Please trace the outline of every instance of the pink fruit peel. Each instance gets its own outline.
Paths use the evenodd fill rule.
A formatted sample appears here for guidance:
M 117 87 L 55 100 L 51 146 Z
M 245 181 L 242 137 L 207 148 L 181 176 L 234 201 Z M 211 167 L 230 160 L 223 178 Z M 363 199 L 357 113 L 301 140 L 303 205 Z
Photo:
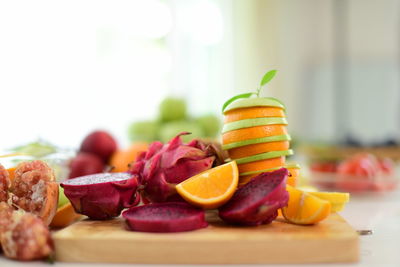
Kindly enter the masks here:
M 64 192 L 66 196 L 70 201 L 76 212 L 87 216 L 92 219 L 99 220 L 104 220 L 119 216 L 121 212 L 124 208 L 128 208 L 137 205 L 140 200 L 139 194 L 137 192 L 138 184 L 137 177 L 134 175 L 126 173 L 98 173 L 100 174 L 89 175 L 76 178 L 65 181 L 60 185 L 64 188 Z
M 130 172 L 138 176 L 144 198 L 152 202 L 163 202 L 181 199 L 177 195 L 175 188 L 177 184 L 191 177 L 212 167 L 215 159 L 215 153 L 208 149 L 206 145 L 200 141 L 192 141 L 187 144 L 182 144 L 181 135 L 190 134 L 184 131 L 178 135 L 166 144 L 157 141 L 152 143 L 149 147 L 148 151 L 141 153 L 134 164 L 130 167 Z
M 123 216 L 129 229 L 133 231 L 150 232 L 177 232 L 190 231 L 206 227 L 209 225 L 205 220 L 205 212 L 188 204 L 179 202 L 167 202 L 165 203 L 157 203 L 131 208 L 123 212 L 122 216 Z
M 267 224 L 273 221 L 277 216 L 277 210 L 287 205 L 289 195 L 286 189 L 286 180 L 289 173 L 286 169 L 282 168 L 273 172 L 262 173 L 240 188 L 235 193 L 228 203 L 219 208 L 219 215 L 226 223 L 253 226 L 263 224 Z

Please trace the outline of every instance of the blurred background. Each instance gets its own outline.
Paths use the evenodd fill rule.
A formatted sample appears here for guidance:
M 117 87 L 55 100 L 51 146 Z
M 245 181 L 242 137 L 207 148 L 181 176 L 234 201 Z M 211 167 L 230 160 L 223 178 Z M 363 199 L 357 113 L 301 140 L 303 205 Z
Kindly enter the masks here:
M 233 95 L 254 90 L 266 70 L 277 69 L 278 74 L 262 93 L 266 96 L 278 97 L 286 104 L 290 132 L 297 143 L 316 142 L 374 146 L 395 145 L 399 141 L 400 129 L 399 50 L 400 0 L 325 0 L 284 0 L 178 0 L 72 1 L 0 1 L 0 53 L 1 127 L 0 150 L 41 138 L 59 146 L 76 147 L 87 133 L 98 128 L 107 130 L 117 137 L 120 144 L 129 144 L 129 128 L 133 122 L 158 119 L 159 105 L 166 96 L 178 97 L 186 101 L 189 117 L 193 119 L 210 114 L 222 119 L 220 111 L 224 101 Z
M 398 233 L 400 190 L 395 190 L 400 180 L 400 0 L 128 0 L 10 1 L 0 0 L 0 163 L 10 170 L 19 162 L 34 159 L 45 160 L 55 169 L 57 181 L 105 171 L 123 172 L 153 140 L 166 142 L 179 132 L 188 131 L 194 133 L 184 141 L 193 137 L 221 141 L 222 104 L 234 95 L 255 91 L 268 70 L 278 70 L 274 79 L 263 88 L 261 96 L 276 97 L 285 103 L 292 149 L 296 153 L 280 165 L 288 168 L 295 185 L 306 191 L 342 191 L 351 193 L 352 205 L 346 216 L 356 228 L 377 230 L 370 242 L 382 235 L 382 244 L 388 241 L 398 242 L 394 233 Z M 261 164 L 240 173 L 240 179 L 265 170 L 269 160 L 253 160 Z M 379 265 L 389 254 L 385 245 L 381 254 L 365 246 L 362 254 L 379 257 Z M 390 192 L 397 193 L 395 200 L 378 201 L 370 195 L 383 196 Z M 256 150 L 248 149 L 248 156 Z M 381 220 L 389 223 L 379 226 Z M 361 201 L 357 202 L 359 192 Z

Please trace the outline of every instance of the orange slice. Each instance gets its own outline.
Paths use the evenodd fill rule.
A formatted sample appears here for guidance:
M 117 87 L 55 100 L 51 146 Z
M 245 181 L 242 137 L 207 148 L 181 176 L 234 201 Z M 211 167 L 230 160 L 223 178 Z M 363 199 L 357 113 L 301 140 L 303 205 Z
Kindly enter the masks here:
M 289 141 L 281 141 L 277 142 L 272 142 L 257 144 L 249 145 L 228 150 L 229 155 L 231 159 L 236 159 L 245 157 L 257 154 L 259 154 L 272 151 L 277 151 L 288 150 L 289 148 Z
M 238 182 L 238 169 L 235 161 L 233 161 L 228 163 L 206 171 L 192 177 L 177 185 L 176 189 L 180 196 L 190 203 L 196 206 L 207 209 L 214 209 L 226 203 L 232 196 L 237 188 Z
M 282 208 L 282 215 L 290 222 L 295 224 L 306 225 L 314 224 L 319 222 L 328 217 L 331 211 L 331 202 L 321 199 L 310 194 L 290 186 L 285 187 L 289 193 L 289 201 L 287 207 Z
M 238 164 L 239 173 L 243 173 L 248 172 L 261 170 L 273 168 L 280 167 L 285 165 L 285 158 L 286 157 L 282 156 L 280 157 L 272 158 L 268 159 L 251 162 L 248 163 Z
M 14 181 L 13 180 L 15 176 L 15 173 L 16 167 L 14 167 L 7 169 L 7 170 L 9 174 L 9 177 L 10 181 Z
M 285 114 L 282 108 L 274 107 L 250 107 L 248 108 L 244 108 L 236 109 L 228 111 L 225 115 L 225 119 L 224 123 L 227 123 L 240 120 L 253 118 L 270 117 L 285 117 Z
M 287 129 L 285 125 L 266 125 L 262 126 L 259 126 L 235 130 L 224 133 L 222 136 L 223 145 L 229 144 L 230 143 L 242 141 L 250 139 L 260 138 L 277 135 L 283 135 L 288 134 Z
M 60 228 L 65 227 L 76 221 L 82 217 L 82 215 L 75 213 L 75 212 L 71 203 L 68 203 L 58 208 L 56 214 L 53 218 L 51 223 L 50 226 L 54 228 Z
M 128 149 L 124 150 L 117 150 L 111 157 L 110 161 L 110 165 L 114 167 L 111 172 L 125 172 L 129 169 L 128 165 L 136 160 L 137 156 L 143 151 L 145 151 L 148 149 L 148 145 L 145 143 L 139 143 L 139 142 L 131 145 Z
M 294 187 L 298 184 L 297 183 L 298 177 L 300 173 L 300 168 L 298 167 L 287 167 L 287 168 L 289 172 L 289 177 L 287 179 L 287 184 Z

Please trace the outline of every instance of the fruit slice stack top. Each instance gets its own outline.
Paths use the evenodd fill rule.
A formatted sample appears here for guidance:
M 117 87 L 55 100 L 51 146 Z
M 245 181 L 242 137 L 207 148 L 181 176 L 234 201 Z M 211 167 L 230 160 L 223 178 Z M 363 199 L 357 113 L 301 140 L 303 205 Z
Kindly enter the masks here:
M 288 179 L 288 184 L 295 185 L 295 177 L 298 173 L 298 166 L 285 166 L 286 156 L 294 154 L 290 147 L 290 136 L 287 131 L 287 124 L 284 105 L 278 99 L 266 97 L 267 98 L 248 98 L 238 100 L 228 105 L 224 112 L 225 118 L 222 133 L 223 148 L 227 150 L 231 159 L 236 161 L 238 165 L 240 176 L 239 184 L 244 184 L 260 173 L 272 171 L 282 167 L 287 167 L 292 175 L 292 179 Z

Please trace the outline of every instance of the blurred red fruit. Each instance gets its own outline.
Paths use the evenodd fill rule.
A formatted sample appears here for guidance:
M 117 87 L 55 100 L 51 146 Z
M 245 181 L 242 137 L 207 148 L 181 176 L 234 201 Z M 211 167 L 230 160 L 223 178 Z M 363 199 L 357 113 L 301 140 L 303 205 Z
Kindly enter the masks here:
M 104 166 L 105 168 L 104 164 L 100 158 L 96 155 L 90 153 L 80 152 L 76 157 L 71 160 L 70 165 L 70 171 L 69 178 L 73 178 L 91 174 L 99 173 L 103 172 Z
M 380 160 L 379 161 L 380 168 L 383 172 L 383 173 L 388 175 L 392 175 L 394 174 L 394 170 L 395 166 L 393 165 L 395 165 L 392 159 L 388 158 L 384 158 Z
M 379 162 L 375 156 L 371 154 L 358 154 L 351 158 L 340 163 L 338 167 L 338 173 L 345 174 L 368 177 L 372 177 L 377 175 L 380 170 Z
M 334 162 L 314 162 L 316 163 L 312 163 L 310 167 L 313 171 L 326 172 L 336 172 L 337 168 L 337 164 Z
M 368 190 L 372 186 L 374 178 L 378 175 L 381 170 L 378 161 L 374 155 L 370 154 L 358 154 L 351 158 L 340 163 L 338 167 L 338 174 L 339 174 L 336 186 L 341 190 L 353 192 L 358 192 Z
M 108 133 L 104 131 L 95 131 L 88 135 L 83 141 L 81 145 L 80 151 L 94 154 L 100 157 L 103 161 L 103 162 L 107 163 L 111 156 L 117 149 L 117 144 L 114 138 Z

